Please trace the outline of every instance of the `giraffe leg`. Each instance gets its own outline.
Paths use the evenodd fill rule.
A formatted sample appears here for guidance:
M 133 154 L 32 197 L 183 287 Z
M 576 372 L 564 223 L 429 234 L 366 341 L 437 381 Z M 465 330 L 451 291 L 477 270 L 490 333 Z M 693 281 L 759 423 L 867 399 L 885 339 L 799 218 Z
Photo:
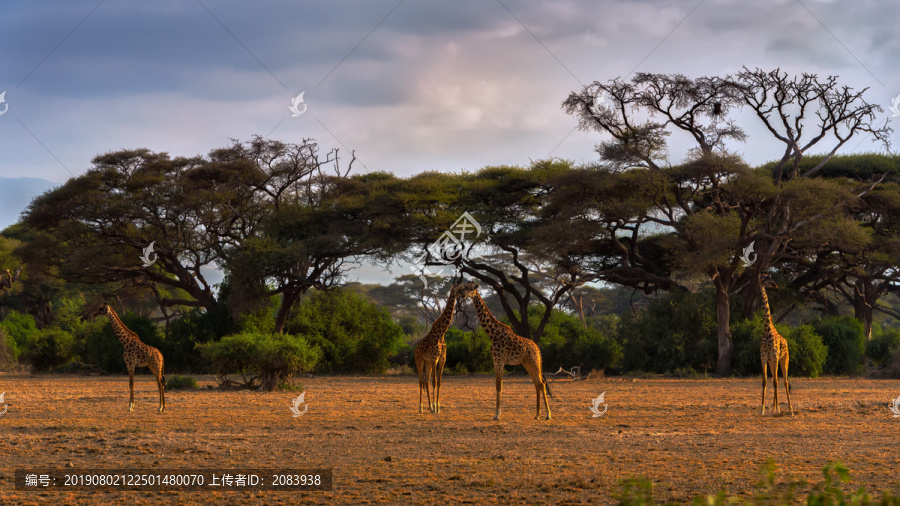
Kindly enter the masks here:
M 764 415 L 765 409 L 765 400 L 767 384 L 767 379 L 768 373 L 767 368 L 768 366 L 767 361 L 762 361 L 762 390 L 761 411 L 761 415 Z
M 440 393 L 442 376 L 442 372 L 445 364 L 446 358 L 446 351 L 444 350 L 439 359 L 435 374 L 436 383 L 435 390 L 435 397 L 436 411 L 440 413 Z
M 775 363 L 769 364 L 770 369 L 772 369 L 773 377 L 773 389 L 774 393 L 773 408 L 773 414 L 776 415 L 780 412 L 780 408 L 778 400 L 778 365 L 776 361 Z
M 160 363 L 151 362 L 150 367 L 151 371 L 156 378 L 157 381 L 160 398 L 158 410 L 160 413 L 164 412 L 165 407 L 164 390 L 164 386 L 162 366 L 161 357 L 160 359 Z
M 128 366 L 130 395 L 129 411 L 132 412 L 134 408 L 134 374 L 135 366 Z
M 419 402 L 419 413 L 423 413 L 422 396 L 424 386 L 423 379 L 424 381 L 423 371 L 424 365 L 424 361 L 421 357 L 417 356 L 415 357 L 416 367 L 418 372 L 419 382 L 419 391 L 420 395 Z
M 791 416 L 794 416 L 791 399 L 789 382 L 788 379 L 788 367 L 789 361 L 787 353 L 783 358 L 781 363 L 782 369 L 782 374 L 784 378 L 785 385 L 785 389 L 787 393 L 787 397 L 789 402 L 789 409 L 790 407 Z
M 548 420 L 551 418 L 549 406 L 547 402 L 546 385 L 542 375 L 540 372 L 540 367 L 534 364 L 526 367 L 526 370 L 531 378 L 536 390 L 536 408 L 535 419 L 540 419 L 540 414 L 541 398 L 543 393 L 544 404 L 547 412 Z
M 499 420 L 501 411 L 500 404 L 501 395 L 502 389 L 502 382 L 503 370 L 502 366 L 497 367 L 495 364 L 496 374 L 496 406 L 494 420 Z
M 434 411 L 434 406 L 432 403 L 432 397 L 431 392 L 430 385 L 433 381 L 433 376 L 435 365 L 432 361 L 428 360 L 425 365 L 425 381 L 424 381 L 427 398 L 429 406 L 429 411 L 433 413 Z

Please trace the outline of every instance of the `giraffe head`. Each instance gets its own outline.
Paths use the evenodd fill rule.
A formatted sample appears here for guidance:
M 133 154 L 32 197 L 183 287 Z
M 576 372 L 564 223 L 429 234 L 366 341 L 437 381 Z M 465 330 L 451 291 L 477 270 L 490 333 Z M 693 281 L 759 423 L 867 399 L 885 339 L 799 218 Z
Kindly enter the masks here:
M 91 318 L 93 318 L 99 316 L 104 316 L 108 314 L 110 309 L 110 305 L 103 303 L 98 310 L 91 314 Z
M 479 286 L 472 281 L 472 282 L 457 285 L 453 287 L 453 291 L 455 291 L 458 299 L 461 301 L 465 299 L 470 298 L 477 294 Z
M 761 287 L 767 288 L 771 288 L 778 289 L 778 285 L 772 279 L 768 274 L 761 273 L 759 276 L 759 283 Z

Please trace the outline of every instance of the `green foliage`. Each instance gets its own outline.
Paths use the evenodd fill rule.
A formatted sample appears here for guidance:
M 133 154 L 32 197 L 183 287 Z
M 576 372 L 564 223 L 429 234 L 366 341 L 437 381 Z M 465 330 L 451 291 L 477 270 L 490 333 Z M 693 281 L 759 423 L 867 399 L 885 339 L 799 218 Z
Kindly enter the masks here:
M 10 343 L 13 341 L 6 334 L 4 329 L 0 326 L 0 370 L 4 369 L 14 362 L 14 358 L 9 351 Z
M 32 366 L 35 372 L 49 371 L 53 369 L 67 364 L 72 360 L 75 342 L 71 333 L 60 329 L 48 328 L 39 332 L 34 340 L 22 355 L 23 360 Z
M 487 372 L 493 371 L 493 364 L 490 352 L 491 340 L 480 325 L 475 331 L 464 331 L 455 327 L 449 328 L 445 336 L 445 341 L 447 345 L 447 360 L 444 366 L 460 374 L 470 373 Z
M 801 325 L 793 328 L 783 325 L 776 325 L 776 330 L 787 340 L 789 352 L 789 377 L 801 376 L 810 377 L 818 377 L 823 373 L 828 355 L 828 348 L 823 344 L 822 339 L 811 325 Z M 757 315 L 754 319 L 737 322 L 731 325 L 732 338 L 735 347 L 733 365 L 733 370 L 735 374 L 746 376 L 760 375 L 762 371 L 760 355 L 760 345 L 764 331 L 762 315 Z
M 168 333 L 160 349 L 166 359 L 166 369 L 170 371 L 180 370 L 205 371 L 208 365 L 195 349 L 195 345 L 219 340 L 222 336 L 236 332 L 236 326 L 226 305 L 220 302 L 211 310 L 196 308 L 190 310 L 170 322 Z
M 166 390 L 190 389 L 194 389 L 198 388 L 198 384 L 194 378 L 189 376 L 184 376 L 174 375 L 166 380 L 165 387 Z
M 831 317 L 811 322 L 815 330 L 822 338 L 823 343 L 828 347 L 828 354 L 825 367 L 825 374 L 859 374 L 863 372 L 866 340 L 862 323 L 853 317 Z
M 728 496 L 723 490 L 714 495 L 698 496 L 694 497 L 692 504 L 696 506 L 720 506 L 736 504 L 769 505 L 799 504 L 804 503 L 810 506 L 842 506 L 876 504 L 888 506 L 900 505 L 900 496 L 895 496 L 889 490 L 882 491 L 880 498 L 874 498 L 866 492 L 864 487 L 859 487 L 856 491 L 845 495 L 841 484 L 846 484 L 850 482 L 849 470 L 840 462 L 832 462 L 823 467 L 823 481 L 815 485 L 804 501 L 796 496 L 797 485 L 806 485 L 805 481 L 788 483 L 787 487 L 776 483 L 775 463 L 769 459 L 761 469 L 761 479 L 756 485 L 751 497 L 737 496 Z M 630 478 L 622 481 L 622 491 L 617 497 L 619 506 L 652 506 L 660 503 L 653 499 L 653 482 L 645 478 Z
M 873 332 L 873 338 L 866 343 L 866 355 L 875 365 L 880 367 L 888 364 L 893 356 L 897 353 L 900 348 L 900 328 L 894 328 L 882 331 L 876 327 Z
M 714 369 L 717 355 L 716 321 L 714 301 L 711 293 L 707 291 L 694 294 L 685 292 L 671 293 L 652 301 L 647 308 L 636 315 L 624 315 L 618 329 L 618 338 L 624 348 L 624 358 L 621 362 L 623 371 L 635 370 L 662 373 L 688 367 L 700 372 Z
M 386 310 L 375 305 L 363 296 L 352 291 L 339 289 L 331 291 L 316 291 L 308 294 L 298 306 L 294 314 L 285 326 L 285 332 L 306 336 L 310 343 L 321 347 L 323 355 L 317 370 L 324 373 L 382 373 L 389 367 L 389 358 L 397 353 L 403 343 L 403 331 L 391 318 Z
M 284 383 L 291 381 L 294 375 L 302 371 L 313 369 L 322 355 L 318 346 L 312 345 L 304 337 L 284 334 L 246 332 L 223 337 L 220 341 L 199 345 L 198 348 L 203 357 L 211 363 L 214 370 L 224 376 L 235 373 L 241 374 L 245 381 L 240 386 L 251 388 L 258 386 L 261 390 L 271 391 Z
M 104 319 L 97 319 L 91 326 L 85 329 L 84 338 L 84 352 L 87 360 L 107 372 L 112 373 L 128 372 L 123 358 L 124 348 L 109 323 Z M 119 316 L 125 326 L 137 334 L 142 342 L 162 350 L 165 349 L 164 342 L 157 325 L 148 318 L 128 313 Z M 164 369 L 168 367 L 168 362 L 164 362 Z M 169 358 L 163 352 L 164 359 Z
M 0 323 L 0 327 L 4 329 L 7 336 L 7 345 L 14 361 L 17 359 L 23 351 L 30 347 L 31 343 L 36 337 L 38 333 L 34 318 L 30 315 L 21 313 L 16 311 L 10 311 Z
M 613 316 L 593 317 L 590 325 L 586 328 L 578 316 L 554 310 L 539 340 L 544 368 L 548 370 L 556 370 L 560 365 L 567 369 L 575 365 L 583 364 L 582 369 L 586 371 L 593 369 L 605 369 L 615 365 L 622 357 L 621 345 L 615 341 L 615 327 L 618 318 Z M 543 313 L 543 307 L 532 306 L 529 310 L 529 317 L 531 328 L 536 328 Z
M 253 308 L 243 314 L 238 318 L 237 325 L 239 332 L 262 333 L 273 333 L 275 330 L 275 314 L 279 306 L 280 298 L 276 296 L 267 297 L 256 300 Z

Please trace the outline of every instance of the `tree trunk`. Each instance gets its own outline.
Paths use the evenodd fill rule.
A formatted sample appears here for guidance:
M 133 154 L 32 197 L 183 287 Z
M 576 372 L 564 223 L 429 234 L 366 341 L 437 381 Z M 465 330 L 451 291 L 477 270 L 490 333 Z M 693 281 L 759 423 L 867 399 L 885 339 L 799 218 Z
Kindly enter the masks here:
M 731 372 L 733 355 L 734 348 L 730 331 L 730 295 L 726 287 L 716 286 L 716 304 L 717 326 L 718 350 L 718 357 L 716 365 L 716 373 L 720 376 L 725 376 Z
M 867 301 L 865 296 L 868 295 L 868 287 L 859 283 L 857 286 L 858 290 L 854 298 L 854 315 L 857 320 L 863 323 L 864 327 L 864 334 L 867 340 L 871 339 L 871 335 L 873 322 L 873 309 L 872 304 Z M 861 291 L 865 295 L 860 295 Z
M 291 309 L 296 302 L 301 298 L 302 294 L 301 290 L 283 291 L 281 305 L 277 314 L 274 331 L 279 334 L 283 333 L 284 326 L 290 314 Z
M 752 277 L 743 292 L 743 302 L 742 313 L 741 315 L 743 319 L 752 319 L 756 311 L 759 293 L 759 285 L 757 277 Z

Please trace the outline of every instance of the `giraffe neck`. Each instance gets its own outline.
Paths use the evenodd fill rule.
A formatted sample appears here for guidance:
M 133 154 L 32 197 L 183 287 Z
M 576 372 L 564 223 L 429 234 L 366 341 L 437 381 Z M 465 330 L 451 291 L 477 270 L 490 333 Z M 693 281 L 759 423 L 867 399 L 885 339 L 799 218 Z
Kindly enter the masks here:
M 492 342 L 495 338 L 495 334 L 494 330 L 500 328 L 504 325 L 493 317 L 480 295 L 481 294 L 475 293 L 473 297 L 473 300 L 479 320 L 479 322 L 488 334 Z
M 761 295 L 762 300 L 764 307 L 766 320 L 765 321 L 766 332 L 768 333 L 770 329 L 774 328 L 772 317 L 770 310 L 767 294 L 764 287 L 760 285 Z
M 442 339 L 451 324 L 454 312 L 456 300 L 455 294 L 451 294 L 444 309 L 432 326 L 432 334 Z
M 140 342 L 140 341 L 124 324 L 119 318 L 117 314 L 110 307 L 106 314 L 106 315 L 117 337 L 124 346 L 129 342 L 135 341 Z

